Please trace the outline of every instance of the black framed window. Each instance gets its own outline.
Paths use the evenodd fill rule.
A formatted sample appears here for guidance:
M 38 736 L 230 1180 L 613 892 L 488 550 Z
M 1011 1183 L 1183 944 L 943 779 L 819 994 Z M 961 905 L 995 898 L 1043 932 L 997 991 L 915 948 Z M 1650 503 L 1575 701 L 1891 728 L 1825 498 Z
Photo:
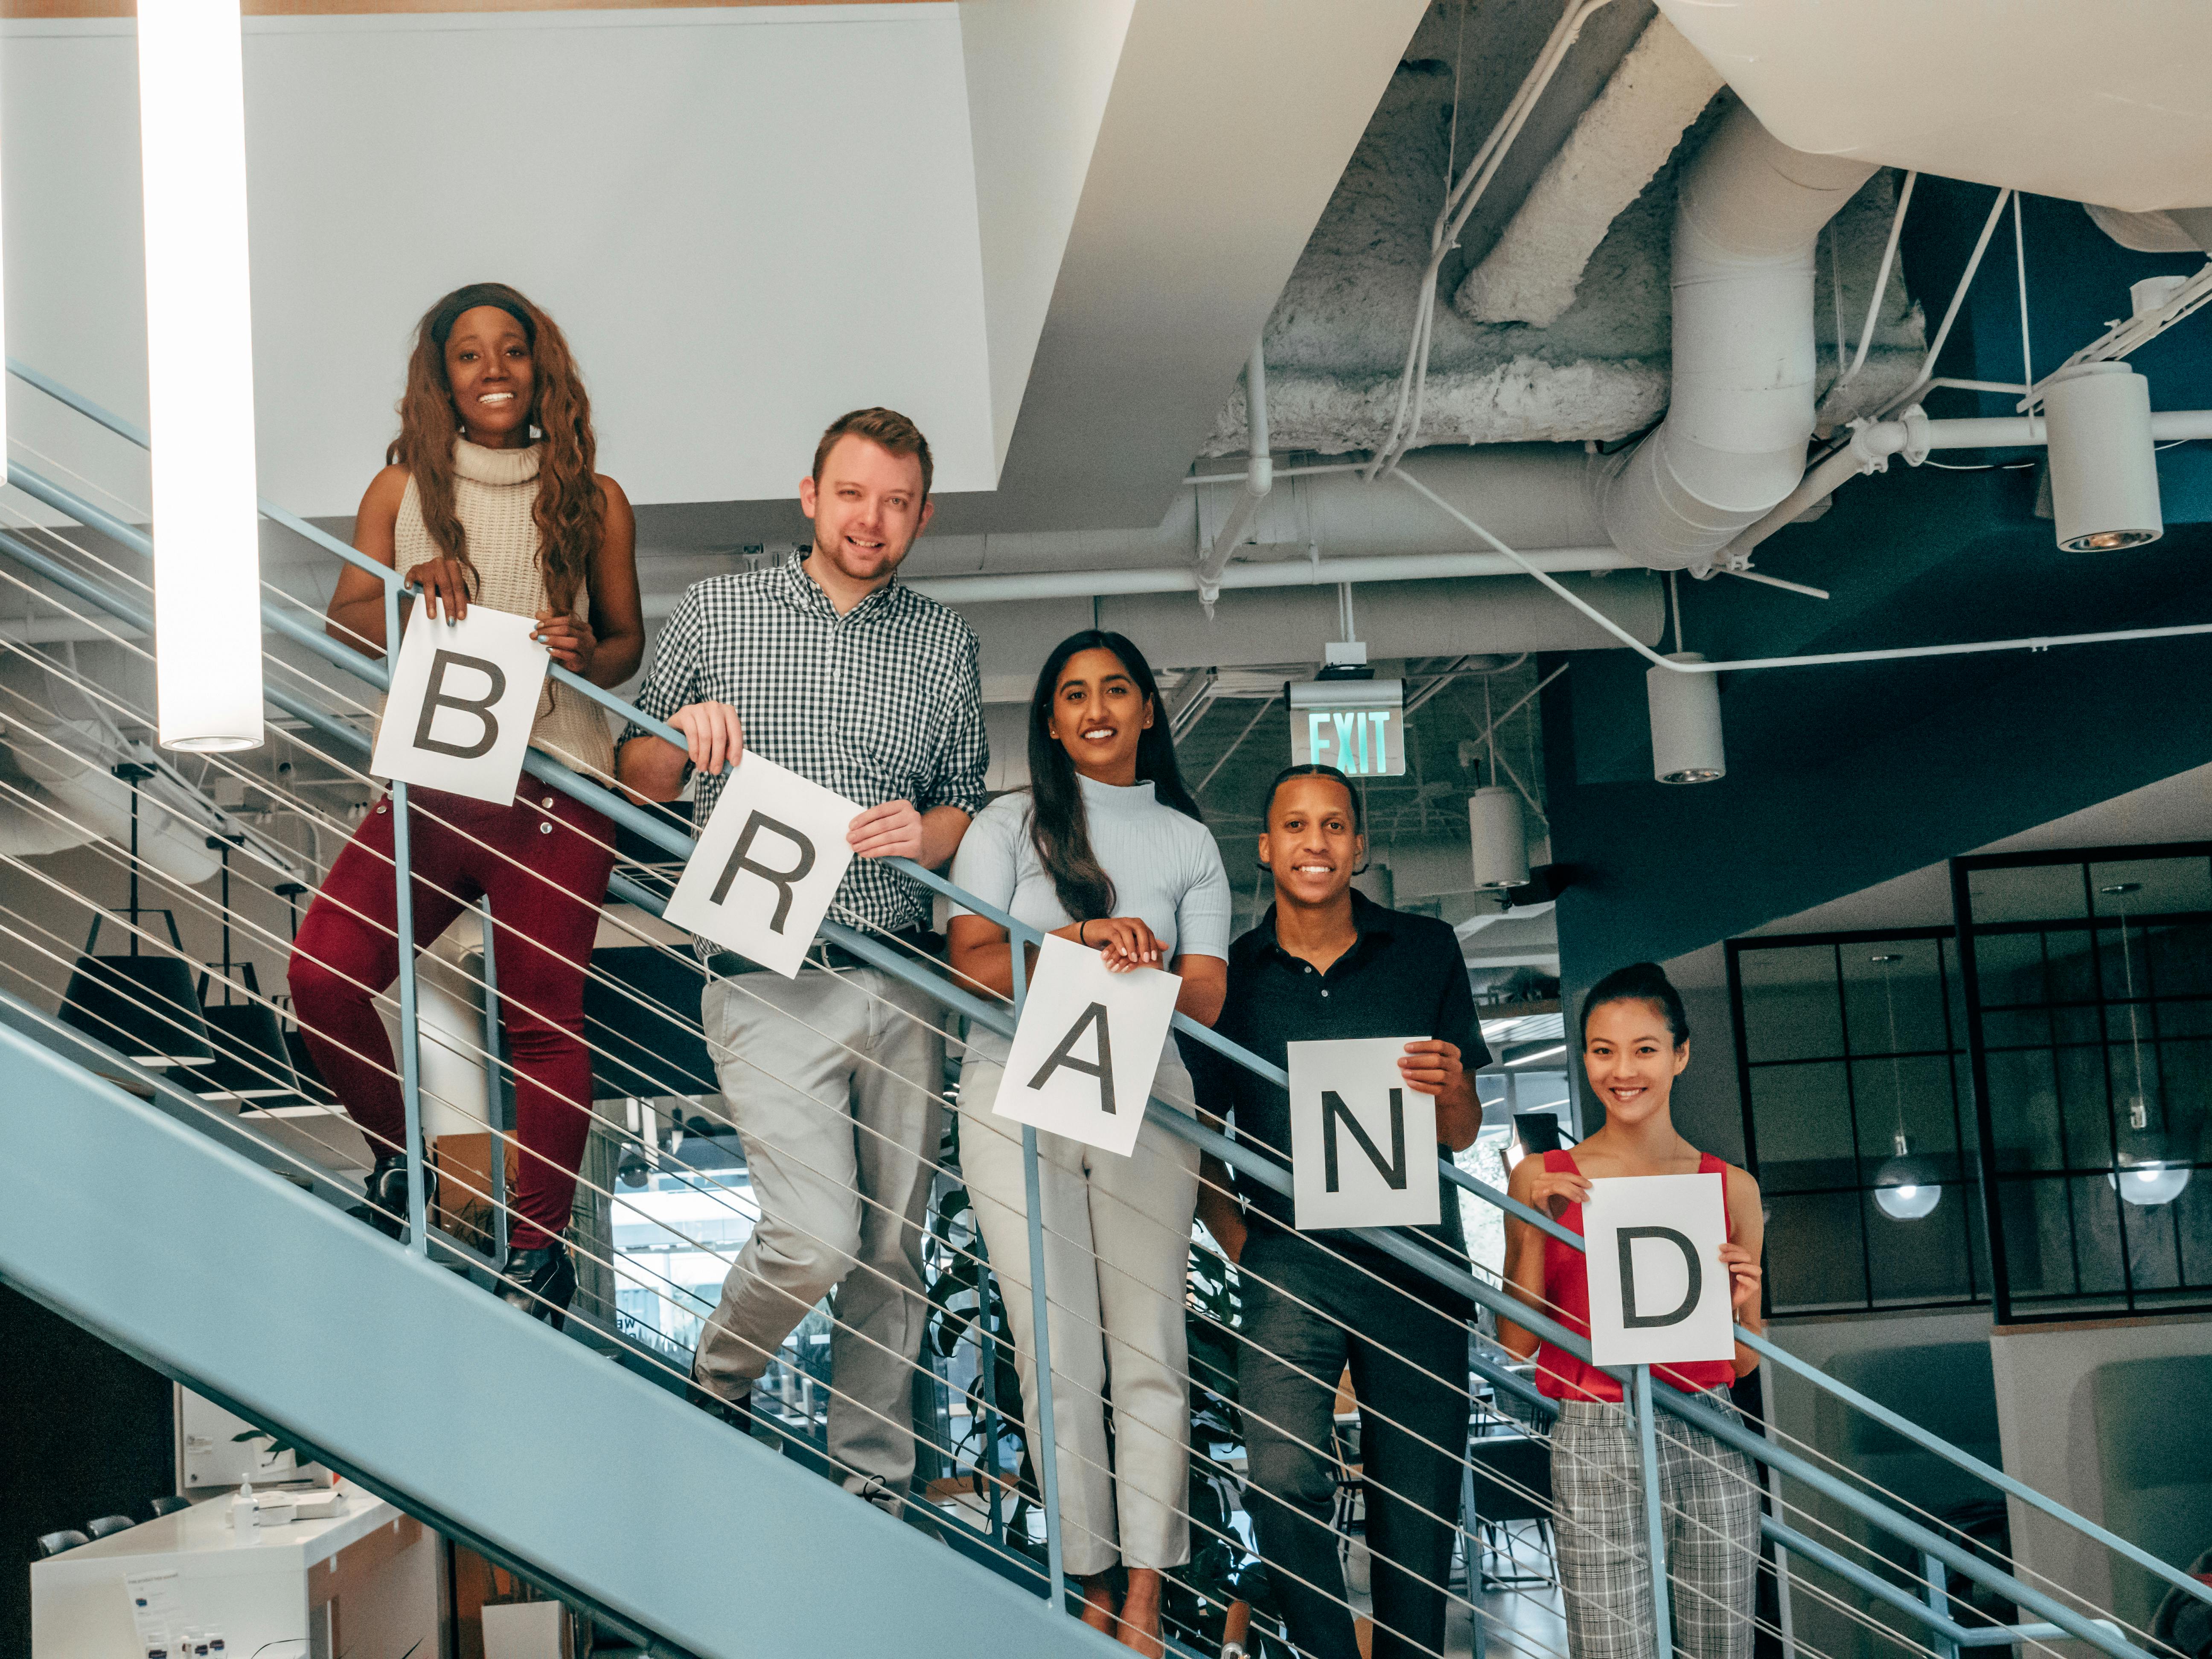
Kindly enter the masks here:
M 2212 1100 L 2212 842 L 1957 858 L 1952 865 L 1972 1069 L 1979 1101 L 1997 1318 L 2006 1323 L 2212 1308 L 2212 1177 L 2207 1177 L 2208 1100 Z
M 1765 1281 L 1768 1313 L 1782 1315 L 1973 1304 L 1988 1299 L 1990 1287 L 1979 1199 L 1978 1149 L 1958 957 L 1950 928 L 1741 938 L 1726 944 L 1748 1168 L 1759 1182 L 1767 1214 Z

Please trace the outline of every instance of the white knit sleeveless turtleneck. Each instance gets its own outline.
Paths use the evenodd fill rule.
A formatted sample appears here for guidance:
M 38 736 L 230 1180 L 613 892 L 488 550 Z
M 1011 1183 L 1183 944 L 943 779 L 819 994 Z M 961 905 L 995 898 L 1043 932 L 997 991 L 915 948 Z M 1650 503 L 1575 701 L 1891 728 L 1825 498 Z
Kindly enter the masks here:
M 540 539 L 532 515 L 543 445 L 520 449 L 491 449 L 461 440 L 455 446 L 454 504 L 477 578 L 471 600 L 489 608 L 533 617 L 550 605 L 539 556 Z M 540 696 L 532 744 L 586 775 L 611 775 L 615 762 L 611 733 L 602 708 L 577 691 L 549 680 Z M 397 566 L 401 572 L 441 555 L 422 517 L 416 481 L 410 477 L 398 512 L 396 531 Z M 588 593 L 579 592 L 574 608 L 577 617 L 588 618 Z

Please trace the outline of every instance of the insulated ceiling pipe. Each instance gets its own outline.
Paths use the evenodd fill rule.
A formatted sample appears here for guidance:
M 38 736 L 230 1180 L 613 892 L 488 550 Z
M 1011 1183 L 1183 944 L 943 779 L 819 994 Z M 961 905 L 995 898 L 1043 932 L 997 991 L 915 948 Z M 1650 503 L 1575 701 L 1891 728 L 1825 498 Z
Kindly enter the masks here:
M 1602 488 L 1601 511 L 1611 541 L 1623 551 L 1650 567 L 1705 572 L 1735 535 L 1788 495 L 1801 478 L 1814 411 L 1814 252 L 1819 232 L 1875 172 L 1874 163 L 1802 154 L 1775 140 L 1746 107 L 1733 110 L 1682 177 L 1673 234 L 1673 390 L 1666 421 L 1633 450 Z

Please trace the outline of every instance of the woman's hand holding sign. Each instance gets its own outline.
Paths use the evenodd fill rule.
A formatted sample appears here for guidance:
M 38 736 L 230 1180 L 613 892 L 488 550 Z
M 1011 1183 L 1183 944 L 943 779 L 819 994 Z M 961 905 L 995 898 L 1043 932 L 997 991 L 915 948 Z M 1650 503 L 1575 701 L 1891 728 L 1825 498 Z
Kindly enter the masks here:
M 1590 1181 L 1577 1170 L 1556 1170 L 1544 1167 L 1540 1157 L 1523 1157 L 1509 1182 L 1509 1192 L 1530 1206 L 1558 1220 L 1568 1206 L 1587 1203 L 1592 1189 Z
M 1733 1310 L 1736 1322 L 1757 1328 L 1761 1307 L 1762 1267 L 1757 1255 L 1740 1243 L 1731 1242 L 1722 1244 L 1717 1256 L 1730 1275 Z
M 572 615 L 556 615 L 550 608 L 538 612 L 532 638 L 547 648 L 554 661 L 574 674 L 589 675 L 599 642 L 588 621 Z
M 405 573 L 404 582 L 419 589 L 426 614 L 434 619 L 442 616 L 448 622 L 459 621 L 466 616 L 470 602 L 469 570 L 459 560 L 441 556 L 414 565 Z
M 1124 973 L 1143 967 L 1162 966 L 1164 953 L 1158 937 L 1141 917 L 1129 916 L 1092 919 L 1054 930 L 1056 935 L 1098 951 L 1103 963 L 1109 972 Z

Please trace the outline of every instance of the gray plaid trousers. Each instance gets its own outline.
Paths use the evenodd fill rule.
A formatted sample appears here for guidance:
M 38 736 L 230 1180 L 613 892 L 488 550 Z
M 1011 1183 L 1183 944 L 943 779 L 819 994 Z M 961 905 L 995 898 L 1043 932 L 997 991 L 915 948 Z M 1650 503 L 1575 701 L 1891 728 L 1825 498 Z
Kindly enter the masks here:
M 1638 1432 L 1629 1412 L 1621 1403 L 1567 1401 L 1552 1431 L 1552 1479 L 1557 1509 L 1558 1555 L 1571 1659 L 1655 1659 L 1643 1472 Z M 1662 1414 L 1657 1424 L 1661 1497 L 1675 1648 L 1692 1659 L 1751 1659 L 1760 1514 L 1756 1471 L 1749 1457 L 1689 1425 Z M 1732 1413 L 1724 1394 L 1707 1394 L 1706 1403 Z

